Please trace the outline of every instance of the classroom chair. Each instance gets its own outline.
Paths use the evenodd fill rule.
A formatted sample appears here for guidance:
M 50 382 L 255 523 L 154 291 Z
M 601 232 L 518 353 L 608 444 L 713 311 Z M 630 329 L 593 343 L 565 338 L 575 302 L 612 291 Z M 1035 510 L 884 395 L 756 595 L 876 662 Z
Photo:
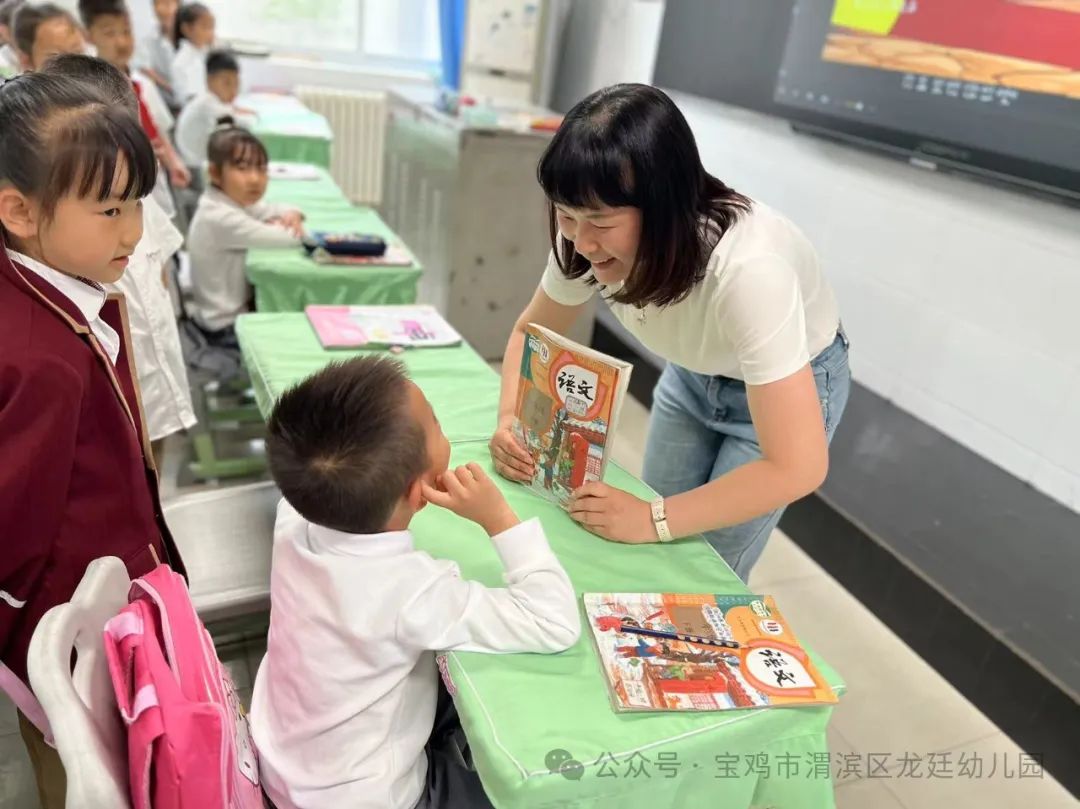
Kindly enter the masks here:
M 271 480 L 255 483 L 183 495 L 164 504 L 163 514 L 187 568 L 192 602 L 204 623 L 266 612 L 269 608 L 270 567 L 274 525 L 280 493 Z
M 43 616 L 32 637 L 28 653 L 28 673 L 31 686 L 48 719 L 67 778 L 66 806 L 70 809 L 130 806 L 126 733 L 117 706 L 103 643 L 103 625 L 127 604 L 130 583 L 124 563 L 116 557 L 105 557 L 92 561 L 69 602 L 55 606 Z M 73 671 L 70 663 L 73 649 L 77 657 Z

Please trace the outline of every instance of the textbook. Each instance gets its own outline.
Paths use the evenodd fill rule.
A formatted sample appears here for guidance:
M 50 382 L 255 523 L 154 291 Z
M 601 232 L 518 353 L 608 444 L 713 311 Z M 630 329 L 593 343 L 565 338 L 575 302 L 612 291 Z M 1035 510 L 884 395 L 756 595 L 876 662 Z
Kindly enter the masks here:
M 515 413 L 515 431 L 535 462 L 536 473 L 529 486 L 540 495 L 565 507 L 571 493 L 585 482 L 601 480 L 609 457 L 619 413 L 626 395 L 632 369 L 630 364 L 584 346 L 536 324 L 529 324 L 526 329 Z
M 606 678 L 613 707 L 617 711 L 711 711 L 836 703 L 838 698 L 795 637 L 771 595 L 735 595 L 651 593 L 586 593 L 583 597 L 587 617 Z
M 309 305 L 305 309 L 305 313 L 322 346 L 327 349 L 392 347 L 423 348 L 455 346 L 462 342 L 462 338 L 433 307 L 424 305 L 384 306 Z

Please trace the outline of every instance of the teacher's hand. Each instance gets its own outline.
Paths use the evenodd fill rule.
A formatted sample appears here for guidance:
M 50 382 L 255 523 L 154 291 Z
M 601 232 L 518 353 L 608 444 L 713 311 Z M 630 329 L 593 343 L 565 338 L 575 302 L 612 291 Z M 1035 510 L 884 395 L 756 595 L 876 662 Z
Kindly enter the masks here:
M 534 462 L 527 449 L 523 446 L 512 428 L 513 420 L 502 421 L 489 444 L 489 449 L 496 472 L 504 478 L 518 482 L 528 482 L 533 479 L 535 472 Z
M 631 544 L 653 543 L 657 541 L 649 503 L 621 490 L 599 482 L 589 482 L 575 490 L 568 504 L 569 516 L 588 530 L 608 540 Z

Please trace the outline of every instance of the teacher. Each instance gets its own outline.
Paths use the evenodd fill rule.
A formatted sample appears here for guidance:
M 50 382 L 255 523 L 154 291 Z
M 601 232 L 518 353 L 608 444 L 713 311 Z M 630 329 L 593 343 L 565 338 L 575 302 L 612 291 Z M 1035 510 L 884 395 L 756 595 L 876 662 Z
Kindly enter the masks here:
M 649 543 L 702 533 L 744 582 L 787 504 L 814 491 L 827 476 L 829 443 L 844 411 L 849 392 L 848 342 L 840 326 L 837 304 L 812 245 L 794 225 L 770 207 L 737 192 L 704 170 L 691 129 L 671 99 L 657 88 L 627 83 L 600 90 L 577 104 L 566 117 L 539 162 L 538 179 L 548 198 L 552 251 L 537 291 L 512 330 L 503 360 L 499 423 L 489 446 L 496 470 L 509 480 L 531 480 L 534 461 L 512 431 L 525 328 L 531 321 L 565 334 L 596 293 L 634 337 L 668 362 L 655 390 L 644 465 L 644 480 L 661 496 L 651 503 L 601 482 L 588 482 L 575 492 L 568 508 L 573 519 L 602 538 L 625 543 Z

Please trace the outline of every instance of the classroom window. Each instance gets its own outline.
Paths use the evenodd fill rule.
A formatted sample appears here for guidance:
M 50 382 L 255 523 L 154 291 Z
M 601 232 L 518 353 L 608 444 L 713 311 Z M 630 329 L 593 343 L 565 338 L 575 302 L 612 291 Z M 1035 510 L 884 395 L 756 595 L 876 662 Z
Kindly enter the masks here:
M 437 63 L 440 57 L 439 11 L 438 0 L 226 0 L 209 3 L 217 16 L 217 33 L 220 38 L 251 41 L 270 46 L 276 53 L 323 57 L 336 61 L 360 63 L 368 62 L 425 68 Z

